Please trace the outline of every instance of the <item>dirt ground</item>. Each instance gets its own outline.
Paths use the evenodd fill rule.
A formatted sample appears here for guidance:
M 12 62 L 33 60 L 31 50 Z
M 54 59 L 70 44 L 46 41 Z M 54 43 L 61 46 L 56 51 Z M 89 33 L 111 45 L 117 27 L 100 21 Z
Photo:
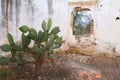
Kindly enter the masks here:
M 15 66 L 9 69 L 8 68 L 7 75 L 3 74 L 5 75 L 0 76 L 0 80 L 120 80 L 120 63 L 119 59 L 109 58 L 105 56 L 100 57 L 89 55 L 85 55 L 80 53 L 78 54 L 68 54 L 69 50 L 68 52 L 58 52 L 55 56 L 55 60 L 52 62 L 47 61 L 42 65 L 41 72 L 40 76 L 37 77 L 37 79 L 35 79 L 34 71 L 35 65 L 33 64 L 28 64 L 23 67 L 24 68 L 19 68 Z

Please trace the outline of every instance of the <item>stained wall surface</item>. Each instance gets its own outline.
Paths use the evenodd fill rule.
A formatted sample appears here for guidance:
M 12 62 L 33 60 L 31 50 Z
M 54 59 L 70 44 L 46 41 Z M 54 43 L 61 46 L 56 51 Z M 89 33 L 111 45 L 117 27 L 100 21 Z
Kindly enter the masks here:
M 68 5 L 66 0 L 0 0 L 0 8 L 1 6 L 0 11 L 0 44 L 6 43 L 7 41 L 7 35 L 6 37 L 7 32 L 11 33 L 15 39 L 16 41 L 20 40 L 20 34 L 21 34 L 19 30 L 19 27 L 23 25 L 27 25 L 27 26 L 35 28 L 36 30 L 40 30 L 41 28 L 41 24 L 43 20 L 48 20 L 48 18 L 52 18 L 53 22 L 53 26 L 60 26 L 61 33 L 59 34 L 63 37 L 66 37 L 67 27 L 68 22 L 67 15 L 68 17 L 67 9 L 67 5 Z M 60 34 L 63 33 L 64 35 Z
M 117 54 L 120 54 L 120 37 L 119 39 L 120 33 L 120 4 L 119 6 L 120 1 L 118 0 L 67 0 L 69 1 L 65 0 L 0 0 L 0 40 L 0 44 L 7 43 L 7 35 L 6 37 L 7 32 L 10 32 L 12 34 L 16 41 L 19 41 L 20 39 L 20 34 L 21 34 L 18 28 L 22 25 L 28 25 L 28 26 L 36 28 L 37 30 L 41 29 L 41 24 L 42 20 L 47 20 L 48 18 L 52 18 L 53 22 L 53 26 L 59 26 L 61 31 L 59 34 L 59 35 L 63 37 L 63 39 L 67 41 L 68 44 L 78 44 L 77 41 L 72 33 L 72 28 L 73 26 L 71 24 L 71 14 L 74 8 L 76 7 L 89 8 L 91 11 L 92 18 L 94 21 L 93 32 L 94 33 L 89 36 L 90 42 L 95 42 L 97 45 L 96 50 L 103 52 L 106 51 L 111 51 L 112 53 L 113 49 Z M 85 40 L 83 36 L 81 41 L 84 43 Z
M 90 39 L 96 43 L 98 45 L 95 47 L 97 51 L 102 53 L 103 52 L 114 53 L 115 51 L 118 55 L 120 52 L 120 37 L 119 39 L 120 31 L 120 7 L 119 3 L 120 1 L 110 0 L 93 0 L 93 2 L 89 0 L 83 3 L 82 0 L 79 0 L 77 3 L 75 2 L 70 1 L 69 6 L 69 16 L 71 15 L 70 12 L 72 12 L 73 8 L 79 6 L 83 8 L 89 8 L 91 10 L 91 14 L 94 21 L 93 27 L 94 31 L 93 29 L 93 34 L 91 35 L 89 39 Z M 70 44 L 72 42 L 76 43 L 75 40 L 74 36 L 71 34 L 69 38 L 70 38 L 69 40 Z M 83 39 L 81 38 L 83 41 L 85 41 L 83 37 Z M 72 33 L 72 30 L 71 31 Z

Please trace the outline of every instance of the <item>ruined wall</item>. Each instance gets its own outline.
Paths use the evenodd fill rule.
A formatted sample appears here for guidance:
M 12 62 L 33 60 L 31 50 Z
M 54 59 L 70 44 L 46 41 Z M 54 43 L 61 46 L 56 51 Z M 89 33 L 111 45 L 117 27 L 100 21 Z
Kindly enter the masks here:
M 91 16 L 94 21 L 93 22 L 93 27 L 94 25 L 93 30 L 93 31 L 91 35 L 88 37 L 81 36 L 81 40 L 80 45 L 87 42 L 85 42 L 85 39 L 89 39 L 91 44 L 92 43 L 95 41 L 95 37 L 96 23 L 97 19 L 96 21 L 97 13 L 96 14 L 97 10 L 97 6 L 99 2 L 98 0 L 89 0 L 83 1 L 85 0 L 81 1 L 83 0 L 75 0 L 75 2 L 71 0 L 70 1 L 68 4 L 68 6 L 69 18 L 68 16 L 69 20 L 69 29 L 68 27 L 69 30 L 68 35 L 69 33 L 68 38 L 68 43 L 71 44 L 77 44 L 75 43 L 80 44 L 78 43 L 77 42 L 77 41 L 75 37 L 75 35 L 73 35 L 72 28 L 73 28 L 73 24 L 71 24 L 73 19 L 72 16 L 73 11 L 75 7 L 78 7 L 90 9 L 90 12 Z
M 92 19 L 94 20 L 93 33 L 90 37 L 89 36 L 90 41 L 97 43 L 96 50 L 99 52 L 115 52 L 119 54 L 120 54 L 120 37 L 119 39 L 120 31 L 119 33 L 120 27 L 120 4 L 119 6 L 120 1 L 110 0 L 79 0 L 81 2 L 70 3 L 69 4 L 67 0 L 0 0 L 0 40 L 0 44 L 7 43 L 7 35 L 6 37 L 7 32 L 10 32 L 16 40 L 16 41 L 20 40 L 20 34 L 21 34 L 18 28 L 22 25 L 28 25 L 28 26 L 36 28 L 37 30 L 41 29 L 41 24 L 42 20 L 46 20 L 50 17 L 52 18 L 53 22 L 53 26 L 60 26 L 61 33 L 60 31 L 59 35 L 61 36 L 66 40 L 68 44 L 78 44 L 76 40 L 74 35 L 72 34 L 71 15 L 73 8 L 79 6 L 85 8 L 89 8 L 91 11 Z M 83 42 L 87 39 L 83 37 L 82 40 Z
M 101 0 L 101 1 L 98 6 L 97 11 L 97 21 L 96 32 L 95 30 L 96 34 L 96 37 L 97 41 L 96 41 L 99 45 L 100 48 L 101 46 L 100 50 L 104 50 L 106 49 L 106 50 L 110 49 L 114 52 L 118 53 L 119 55 L 120 51 L 120 39 L 119 37 L 120 33 L 119 29 L 120 31 L 120 19 L 119 21 L 120 13 L 120 4 L 119 6 L 120 1 L 108 0 Z M 102 46 L 106 45 L 105 46 L 105 47 Z M 109 48 L 107 49 L 105 48 Z
M 6 36 L 7 32 L 11 32 L 9 33 L 13 34 L 14 38 L 17 40 L 21 39 L 20 38 L 20 33 L 18 29 L 21 25 L 27 25 L 31 27 L 33 26 L 36 27 L 40 28 L 37 26 L 40 25 L 41 20 L 47 18 L 48 16 L 48 9 L 47 0 L 44 0 L 40 2 L 39 0 L 33 0 L 35 1 L 31 0 L 0 0 L 0 4 L 1 2 L 0 7 L 1 7 L 0 10 L 1 14 L 0 12 L 0 18 L 1 16 L 0 21 L 0 31 L 1 29 L 0 40 L 2 44 L 2 42 L 6 43 L 7 41 Z M 46 10 L 43 9 L 45 8 Z M 47 5 L 44 5 L 45 4 Z
M 69 17 L 71 14 L 71 13 L 74 8 L 74 7 L 79 6 L 85 8 L 89 8 L 91 10 L 91 14 L 94 21 L 94 32 L 90 37 L 89 39 L 93 39 L 93 41 L 98 45 L 95 48 L 97 52 L 104 53 L 104 52 L 111 53 L 115 53 L 120 54 L 120 39 L 119 37 L 120 33 L 119 29 L 120 30 L 120 4 L 119 6 L 120 1 L 110 0 L 95 0 L 98 1 L 98 2 L 94 4 L 92 2 L 92 4 L 88 1 L 87 3 L 83 2 L 80 0 L 78 0 L 80 1 L 76 3 L 74 2 L 69 3 Z M 69 42 L 77 43 L 75 37 L 72 33 L 72 28 L 70 28 L 70 31 L 71 35 L 69 37 Z M 82 40 L 85 41 L 84 37 Z M 72 27 L 71 24 L 70 27 Z M 70 19 L 70 17 L 68 18 Z
M 37 30 L 41 29 L 41 24 L 42 20 L 46 20 L 50 17 L 53 18 L 53 26 L 60 26 L 61 31 L 64 35 L 61 35 L 61 33 L 59 34 L 64 37 L 65 37 L 66 31 L 66 27 L 64 28 L 62 27 L 67 26 L 68 21 L 66 17 L 67 15 L 67 1 L 65 0 L 0 0 L 0 44 L 6 43 L 7 41 L 7 37 L 6 39 L 7 35 L 6 37 L 7 32 L 10 32 L 12 34 L 16 41 L 20 40 L 20 34 L 21 34 L 18 28 L 22 25 L 28 25 L 28 26 L 36 28 Z

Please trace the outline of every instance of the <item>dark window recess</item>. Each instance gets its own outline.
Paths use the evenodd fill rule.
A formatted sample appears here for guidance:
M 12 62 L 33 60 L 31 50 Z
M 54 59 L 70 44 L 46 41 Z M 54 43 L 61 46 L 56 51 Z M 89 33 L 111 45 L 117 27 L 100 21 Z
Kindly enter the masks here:
M 82 9 L 80 10 L 74 10 L 73 13 L 73 35 L 89 35 L 91 32 L 91 25 L 92 19 L 90 14 L 90 10 L 84 9 L 86 10 Z

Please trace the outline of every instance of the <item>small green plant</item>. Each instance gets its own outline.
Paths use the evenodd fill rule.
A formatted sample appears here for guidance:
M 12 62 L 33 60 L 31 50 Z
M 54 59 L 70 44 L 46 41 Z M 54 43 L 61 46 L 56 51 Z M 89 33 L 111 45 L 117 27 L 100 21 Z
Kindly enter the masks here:
M 1 46 L 0 47 L 1 50 L 7 52 L 11 51 L 12 56 L 11 59 L 12 60 L 13 60 L 18 50 L 19 52 L 22 48 L 16 44 L 15 43 L 13 38 L 11 34 L 9 32 L 7 35 L 9 43 L 10 44 L 4 44 Z
M 0 49 L 5 52 L 9 52 L 10 50 L 12 57 L 11 56 L 10 61 L 8 58 L 4 57 L 0 57 L 0 63 L 1 65 L 6 64 L 7 64 L 11 61 L 14 62 L 18 62 L 22 65 L 24 65 L 25 60 L 26 61 L 23 57 L 23 54 L 21 53 L 22 51 L 22 47 L 19 45 L 18 45 L 15 43 L 13 38 L 11 34 L 9 33 L 7 33 L 7 37 L 9 42 L 9 44 L 4 44 L 0 46 Z
M 58 26 L 55 27 L 51 29 L 52 25 L 52 20 L 50 19 L 48 19 L 48 23 L 45 22 L 47 21 L 43 21 L 42 24 L 42 30 L 41 30 L 37 32 L 34 28 L 30 28 L 27 26 L 22 26 L 19 28 L 22 33 L 21 40 L 22 45 L 19 45 L 15 44 L 15 43 L 11 34 L 9 32 L 7 36 L 8 36 L 8 40 L 10 44 L 4 44 L 1 46 L 0 47 L 1 50 L 6 52 L 11 51 L 12 56 L 10 60 L 12 61 L 16 60 L 16 54 L 18 58 L 17 60 L 21 62 L 23 64 L 25 60 L 23 59 L 24 57 L 24 53 L 31 53 L 33 58 L 36 60 L 34 62 L 36 66 L 35 69 L 36 75 L 40 75 L 40 70 L 41 66 L 44 62 L 46 58 L 53 60 L 54 59 L 52 53 L 53 55 L 53 50 L 59 48 L 61 46 L 62 42 L 62 38 L 58 36 L 58 34 L 60 31 Z M 32 40 L 34 43 L 33 47 L 29 47 L 29 45 L 31 42 Z

